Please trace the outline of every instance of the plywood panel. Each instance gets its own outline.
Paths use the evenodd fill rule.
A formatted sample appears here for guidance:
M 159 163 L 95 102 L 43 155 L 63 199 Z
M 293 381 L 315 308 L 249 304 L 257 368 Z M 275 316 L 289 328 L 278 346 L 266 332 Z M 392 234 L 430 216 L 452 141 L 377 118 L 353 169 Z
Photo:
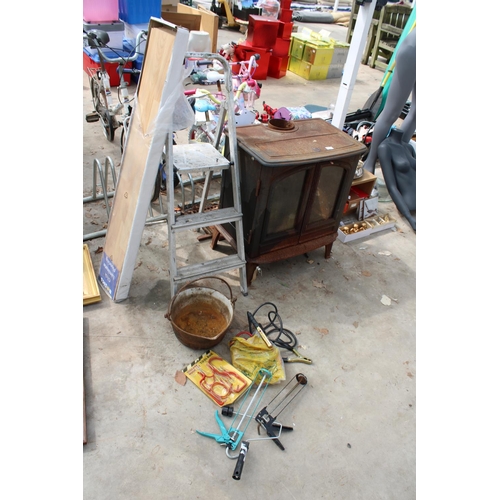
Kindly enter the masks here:
M 132 273 L 146 220 L 155 178 L 167 132 L 165 128 L 171 121 L 171 113 L 165 103 L 181 87 L 183 62 L 187 47 L 189 31 L 159 19 L 153 18 L 150 21 L 147 43 L 139 85 L 137 90 L 134 109 L 131 118 L 128 137 L 124 150 L 120 175 L 113 202 L 99 275 L 99 282 L 114 301 L 118 301 L 127 298 L 132 277 Z
M 200 5 L 199 5 L 197 9 L 180 3 L 177 6 L 177 12 L 181 13 L 201 15 L 200 30 L 208 32 L 210 36 L 212 44 L 212 53 L 218 53 L 218 32 L 219 16 Z

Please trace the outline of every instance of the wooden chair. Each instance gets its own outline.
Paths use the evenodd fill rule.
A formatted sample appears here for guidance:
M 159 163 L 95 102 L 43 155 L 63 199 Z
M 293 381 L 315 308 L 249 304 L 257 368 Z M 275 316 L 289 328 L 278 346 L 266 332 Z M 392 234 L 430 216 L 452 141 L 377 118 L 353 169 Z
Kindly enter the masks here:
M 374 68 L 376 67 L 385 70 L 393 54 L 397 44 L 408 20 L 412 11 L 412 7 L 407 5 L 393 4 L 387 4 L 381 11 L 376 30 L 376 34 L 371 53 L 370 67 Z
M 362 64 L 367 65 L 369 58 L 374 46 L 377 32 L 377 28 L 381 11 L 375 10 L 373 16 L 369 30 L 364 52 L 361 60 Z M 353 32 L 355 27 L 357 17 L 359 10 L 359 6 L 356 1 L 357 0 L 352 0 L 350 20 L 349 21 L 347 34 L 346 38 L 346 42 L 350 44 L 352 39 Z

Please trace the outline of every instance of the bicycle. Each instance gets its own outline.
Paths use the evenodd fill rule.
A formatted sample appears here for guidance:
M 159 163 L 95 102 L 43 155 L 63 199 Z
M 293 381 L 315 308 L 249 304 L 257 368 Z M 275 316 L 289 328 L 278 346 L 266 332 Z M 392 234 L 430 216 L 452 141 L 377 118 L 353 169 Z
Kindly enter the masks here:
M 137 48 L 147 35 L 147 31 L 143 30 L 137 34 L 134 51 L 127 57 L 119 55 L 117 51 L 108 46 L 109 36 L 106 31 L 95 29 L 84 32 L 83 39 L 88 42 L 88 46 L 97 50 L 100 68 L 87 68 L 88 73 L 94 111 L 86 115 L 86 121 L 90 123 L 100 121 L 107 141 L 114 142 L 115 130 L 125 124 L 131 113 L 131 99 L 128 92 L 128 86 L 123 74 L 138 74 L 140 70 L 125 68 L 125 65 L 136 60 L 139 55 Z M 117 89 L 118 97 L 118 103 L 115 104 L 111 90 L 110 79 L 104 63 L 118 63 L 119 85 Z M 116 53 L 118 57 L 110 57 L 103 51 L 104 47 Z M 121 110 L 125 110 L 120 120 L 119 118 Z M 122 149 L 123 147 L 123 132 L 122 134 Z
M 210 82 L 217 84 L 218 90 L 216 94 L 204 89 L 197 89 L 195 94 L 190 96 L 196 115 L 196 122 L 191 128 L 188 135 L 190 142 L 207 142 L 217 146 L 219 150 L 223 150 L 225 122 L 222 127 L 222 131 L 218 128 L 219 124 L 221 104 L 224 98 L 221 92 L 221 79 Z M 231 66 L 240 65 L 238 73 L 232 75 L 233 88 L 235 105 L 234 110 L 236 127 L 253 124 L 258 117 L 258 112 L 254 110 L 254 100 L 259 98 L 262 85 L 252 78 L 257 68 L 257 61 L 261 55 L 253 54 L 249 60 L 229 63 Z

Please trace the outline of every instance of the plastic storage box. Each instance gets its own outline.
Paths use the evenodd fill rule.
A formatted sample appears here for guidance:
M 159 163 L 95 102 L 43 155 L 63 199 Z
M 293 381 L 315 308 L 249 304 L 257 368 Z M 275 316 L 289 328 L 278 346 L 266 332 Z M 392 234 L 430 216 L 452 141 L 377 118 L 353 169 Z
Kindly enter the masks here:
M 89 68 L 100 69 L 99 54 L 91 54 L 88 48 L 84 47 L 83 50 L 83 69 L 87 74 Z M 105 63 L 104 65 L 110 79 L 110 85 L 114 87 L 118 86 L 120 82 L 119 76 L 117 71 L 118 63 Z M 104 49 L 104 54 L 111 58 L 115 58 L 120 56 L 127 58 L 128 53 L 121 51 L 116 51 L 117 53 Z M 124 80 L 130 84 L 131 74 L 124 74 Z M 132 68 L 132 62 L 125 63 L 125 68 Z
M 92 29 L 97 29 L 105 31 L 108 33 L 110 40 L 108 46 L 112 48 L 121 49 L 123 48 L 124 28 L 124 23 L 120 22 L 108 23 L 89 23 L 83 22 L 83 30 L 88 31 Z M 97 50 L 89 48 L 89 54 L 97 54 Z
M 109 23 L 119 20 L 118 0 L 83 0 L 83 21 L 90 23 Z
M 124 39 L 125 39 L 132 44 L 135 45 L 136 39 L 138 34 L 143 30 L 147 31 L 149 27 L 149 23 L 130 24 L 126 22 L 124 24 L 124 32 L 125 30 Z M 146 41 L 144 38 L 138 46 L 137 51 L 141 54 L 145 54 L 146 45 Z
M 135 39 L 133 40 L 124 39 L 124 50 L 130 53 L 134 52 Z M 135 61 L 133 61 L 132 66 L 135 69 L 142 71 L 142 68 L 144 59 L 144 55 L 139 55 Z M 131 81 L 137 84 L 139 80 L 139 75 L 131 74 Z
M 119 0 L 119 19 L 131 24 L 149 23 L 150 18 L 153 17 L 161 18 L 161 12 L 162 0 Z

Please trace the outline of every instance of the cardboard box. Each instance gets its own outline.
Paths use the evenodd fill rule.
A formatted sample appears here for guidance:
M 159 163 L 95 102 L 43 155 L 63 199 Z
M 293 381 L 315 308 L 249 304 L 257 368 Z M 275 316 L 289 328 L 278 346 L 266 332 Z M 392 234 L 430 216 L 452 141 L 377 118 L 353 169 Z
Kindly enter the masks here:
M 358 222 L 347 224 L 349 225 L 340 226 L 338 230 L 338 238 L 341 242 L 346 243 L 369 236 L 372 232 L 372 226 L 367 220 L 362 222 Z M 364 228 L 355 232 L 349 232 L 355 228 Z
M 389 229 L 395 226 L 396 220 L 392 218 L 387 214 L 380 214 L 378 216 L 357 222 L 351 222 L 347 223 L 341 222 L 338 231 L 338 238 L 341 242 L 346 243 L 372 235 L 377 232 Z M 364 224 L 366 224 L 366 229 L 353 233 L 348 232 L 352 229 L 356 223 L 360 227 Z M 344 233 L 343 228 L 346 228 Z
M 372 227 L 372 233 L 374 233 L 388 229 L 394 227 L 396 223 L 396 220 L 392 218 L 387 214 L 379 214 L 378 216 L 368 219 L 364 222 L 368 222 Z

